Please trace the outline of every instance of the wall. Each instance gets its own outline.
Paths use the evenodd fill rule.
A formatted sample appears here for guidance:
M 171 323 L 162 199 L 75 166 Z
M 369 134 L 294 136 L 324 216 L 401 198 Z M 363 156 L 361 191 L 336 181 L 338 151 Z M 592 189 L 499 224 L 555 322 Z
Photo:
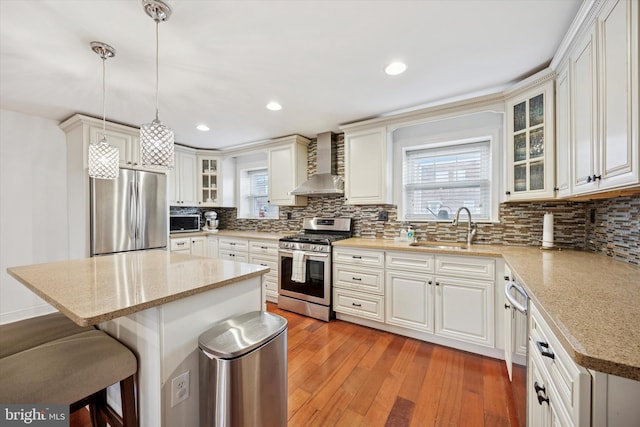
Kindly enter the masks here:
M 0 324 L 52 311 L 54 309 L 6 273 L 7 267 L 68 259 L 67 216 L 66 147 L 65 136 L 55 121 L 0 109 Z
M 585 202 L 558 201 L 540 202 L 502 203 L 499 207 L 499 223 L 479 223 L 475 243 L 539 246 L 542 235 L 543 216 L 546 211 L 554 212 L 554 242 L 559 247 L 597 251 L 622 261 L 640 264 L 640 250 L 638 246 L 640 234 L 640 196 Z M 321 197 L 310 197 L 306 207 L 281 207 L 279 220 L 261 220 L 237 219 L 235 208 L 217 208 L 221 228 L 225 228 L 271 232 L 294 233 L 300 232 L 303 216 L 348 216 L 354 218 L 354 235 L 367 238 L 381 238 L 392 239 L 397 236 L 403 224 L 396 222 L 397 208 L 393 205 L 373 205 L 357 206 L 345 205 L 342 196 L 325 196 Z M 419 240 L 465 241 L 466 223 L 454 228 L 450 222 L 431 222 L 427 223 L 411 223 Z M 338 174 L 344 176 L 344 139 L 341 133 L 338 138 Z M 310 142 L 308 167 L 311 174 L 316 170 L 316 140 Z M 378 213 L 384 209 L 389 215 L 389 221 L 377 221 Z M 596 211 L 596 224 L 589 223 L 591 209 Z

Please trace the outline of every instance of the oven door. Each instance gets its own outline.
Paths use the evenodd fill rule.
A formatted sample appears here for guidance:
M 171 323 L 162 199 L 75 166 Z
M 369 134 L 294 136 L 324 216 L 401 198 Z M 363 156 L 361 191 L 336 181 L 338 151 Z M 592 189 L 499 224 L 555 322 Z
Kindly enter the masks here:
M 327 306 L 330 306 L 331 298 L 331 290 L 330 288 L 331 278 L 330 253 L 305 252 L 306 274 L 304 283 L 291 280 L 293 260 L 293 251 L 281 249 L 279 251 L 279 268 L 278 293 L 282 295 Z

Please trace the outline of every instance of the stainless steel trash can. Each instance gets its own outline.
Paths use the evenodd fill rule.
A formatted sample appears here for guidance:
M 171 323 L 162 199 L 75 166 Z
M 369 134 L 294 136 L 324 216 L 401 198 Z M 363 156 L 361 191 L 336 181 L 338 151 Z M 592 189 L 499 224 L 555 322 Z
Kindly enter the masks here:
M 287 319 L 269 312 L 256 311 L 233 317 L 217 324 L 199 336 L 199 372 L 200 426 L 204 427 L 221 426 L 282 427 L 287 425 Z

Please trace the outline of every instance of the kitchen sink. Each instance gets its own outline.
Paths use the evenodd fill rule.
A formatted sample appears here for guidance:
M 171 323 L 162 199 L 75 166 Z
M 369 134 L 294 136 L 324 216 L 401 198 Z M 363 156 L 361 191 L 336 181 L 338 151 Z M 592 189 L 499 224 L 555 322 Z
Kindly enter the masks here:
M 438 242 L 421 241 L 415 242 L 410 243 L 410 246 L 429 248 L 436 249 L 459 250 L 464 250 L 468 248 L 467 243 L 447 242 Z

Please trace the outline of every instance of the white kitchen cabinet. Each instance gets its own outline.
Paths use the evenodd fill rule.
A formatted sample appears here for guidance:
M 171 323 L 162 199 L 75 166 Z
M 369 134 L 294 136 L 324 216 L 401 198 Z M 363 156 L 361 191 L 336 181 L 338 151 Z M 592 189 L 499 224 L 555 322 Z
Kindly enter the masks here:
M 218 240 L 218 248 L 219 258 L 229 260 L 240 262 L 249 262 L 249 244 L 247 239 L 224 237 L 220 236 Z
M 274 141 L 275 145 L 268 150 L 268 173 L 269 185 L 268 192 L 268 204 L 282 206 L 306 206 L 307 202 L 307 197 L 290 195 L 290 192 L 307 180 L 307 161 L 309 140 L 300 136 L 296 135 Z
M 588 31 L 578 41 L 570 59 L 571 103 L 572 194 L 590 193 L 639 184 L 640 150 L 638 144 L 638 2 L 621 0 L 606 1 Z
M 202 256 L 206 256 L 206 240 L 204 236 L 194 236 L 192 237 L 182 237 L 176 238 L 174 237 L 170 238 L 170 251 L 172 252 L 185 254 L 190 255 Z
M 384 278 L 384 251 L 335 247 L 333 251 L 333 308 L 336 313 L 342 313 L 379 322 L 384 322 L 385 297 Z
M 571 160 L 570 143 L 571 139 L 570 126 L 570 99 L 571 91 L 568 68 L 560 72 L 556 81 L 556 189 L 556 196 L 560 198 L 566 197 L 571 195 L 571 168 L 569 167 Z
M 371 204 L 391 204 L 391 172 L 389 166 L 391 162 L 387 140 L 386 126 L 371 129 L 355 131 L 345 131 L 345 203 L 354 205 Z
M 493 347 L 494 343 L 494 305 L 493 282 L 479 281 L 456 277 L 435 276 L 435 331 L 437 335 L 486 346 Z
M 197 201 L 199 207 L 211 207 L 220 206 L 221 199 L 220 195 L 222 187 L 220 178 L 222 174 L 221 168 L 222 164 L 220 156 L 213 156 L 197 155 L 197 169 L 196 173 L 198 190 Z
M 263 276 L 263 300 L 278 303 L 278 271 L 279 267 L 278 250 L 278 241 L 256 240 L 251 240 L 248 242 L 249 248 L 249 263 L 262 265 L 270 268 L 270 271 Z
M 535 87 L 513 96 L 507 100 L 507 172 L 506 201 L 545 199 L 553 198 L 555 181 L 554 146 L 554 84 L 551 80 L 540 86 Z
M 422 274 L 416 274 L 410 271 L 403 271 L 386 270 L 386 286 L 385 301 L 386 323 L 430 333 L 434 333 L 434 314 L 433 310 L 434 304 L 434 279 L 432 275 Z
M 183 206 L 197 206 L 196 179 L 196 156 L 195 151 L 187 148 L 176 146 L 174 150 L 174 168 L 168 172 L 168 196 L 169 204 Z
M 217 258 L 219 257 L 218 248 L 218 236 L 208 235 L 206 239 L 207 243 L 206 257 L 207 256 L 211 258 Z
M 106 137 L 109 144 L 117 148 L 119 152 L 119 163 L 120 167 L 134 167 L 139 166 L 139 138 L 137 130 L 132 128 L 130 132 L 125 132 L 108 129 L 106 131 Z M 102 126 L 93 125 L 89 127 L 90 137 L 90 141 L 100 141 L 103 135 Z M 134 145 L 134 138 L 136 142 Z

